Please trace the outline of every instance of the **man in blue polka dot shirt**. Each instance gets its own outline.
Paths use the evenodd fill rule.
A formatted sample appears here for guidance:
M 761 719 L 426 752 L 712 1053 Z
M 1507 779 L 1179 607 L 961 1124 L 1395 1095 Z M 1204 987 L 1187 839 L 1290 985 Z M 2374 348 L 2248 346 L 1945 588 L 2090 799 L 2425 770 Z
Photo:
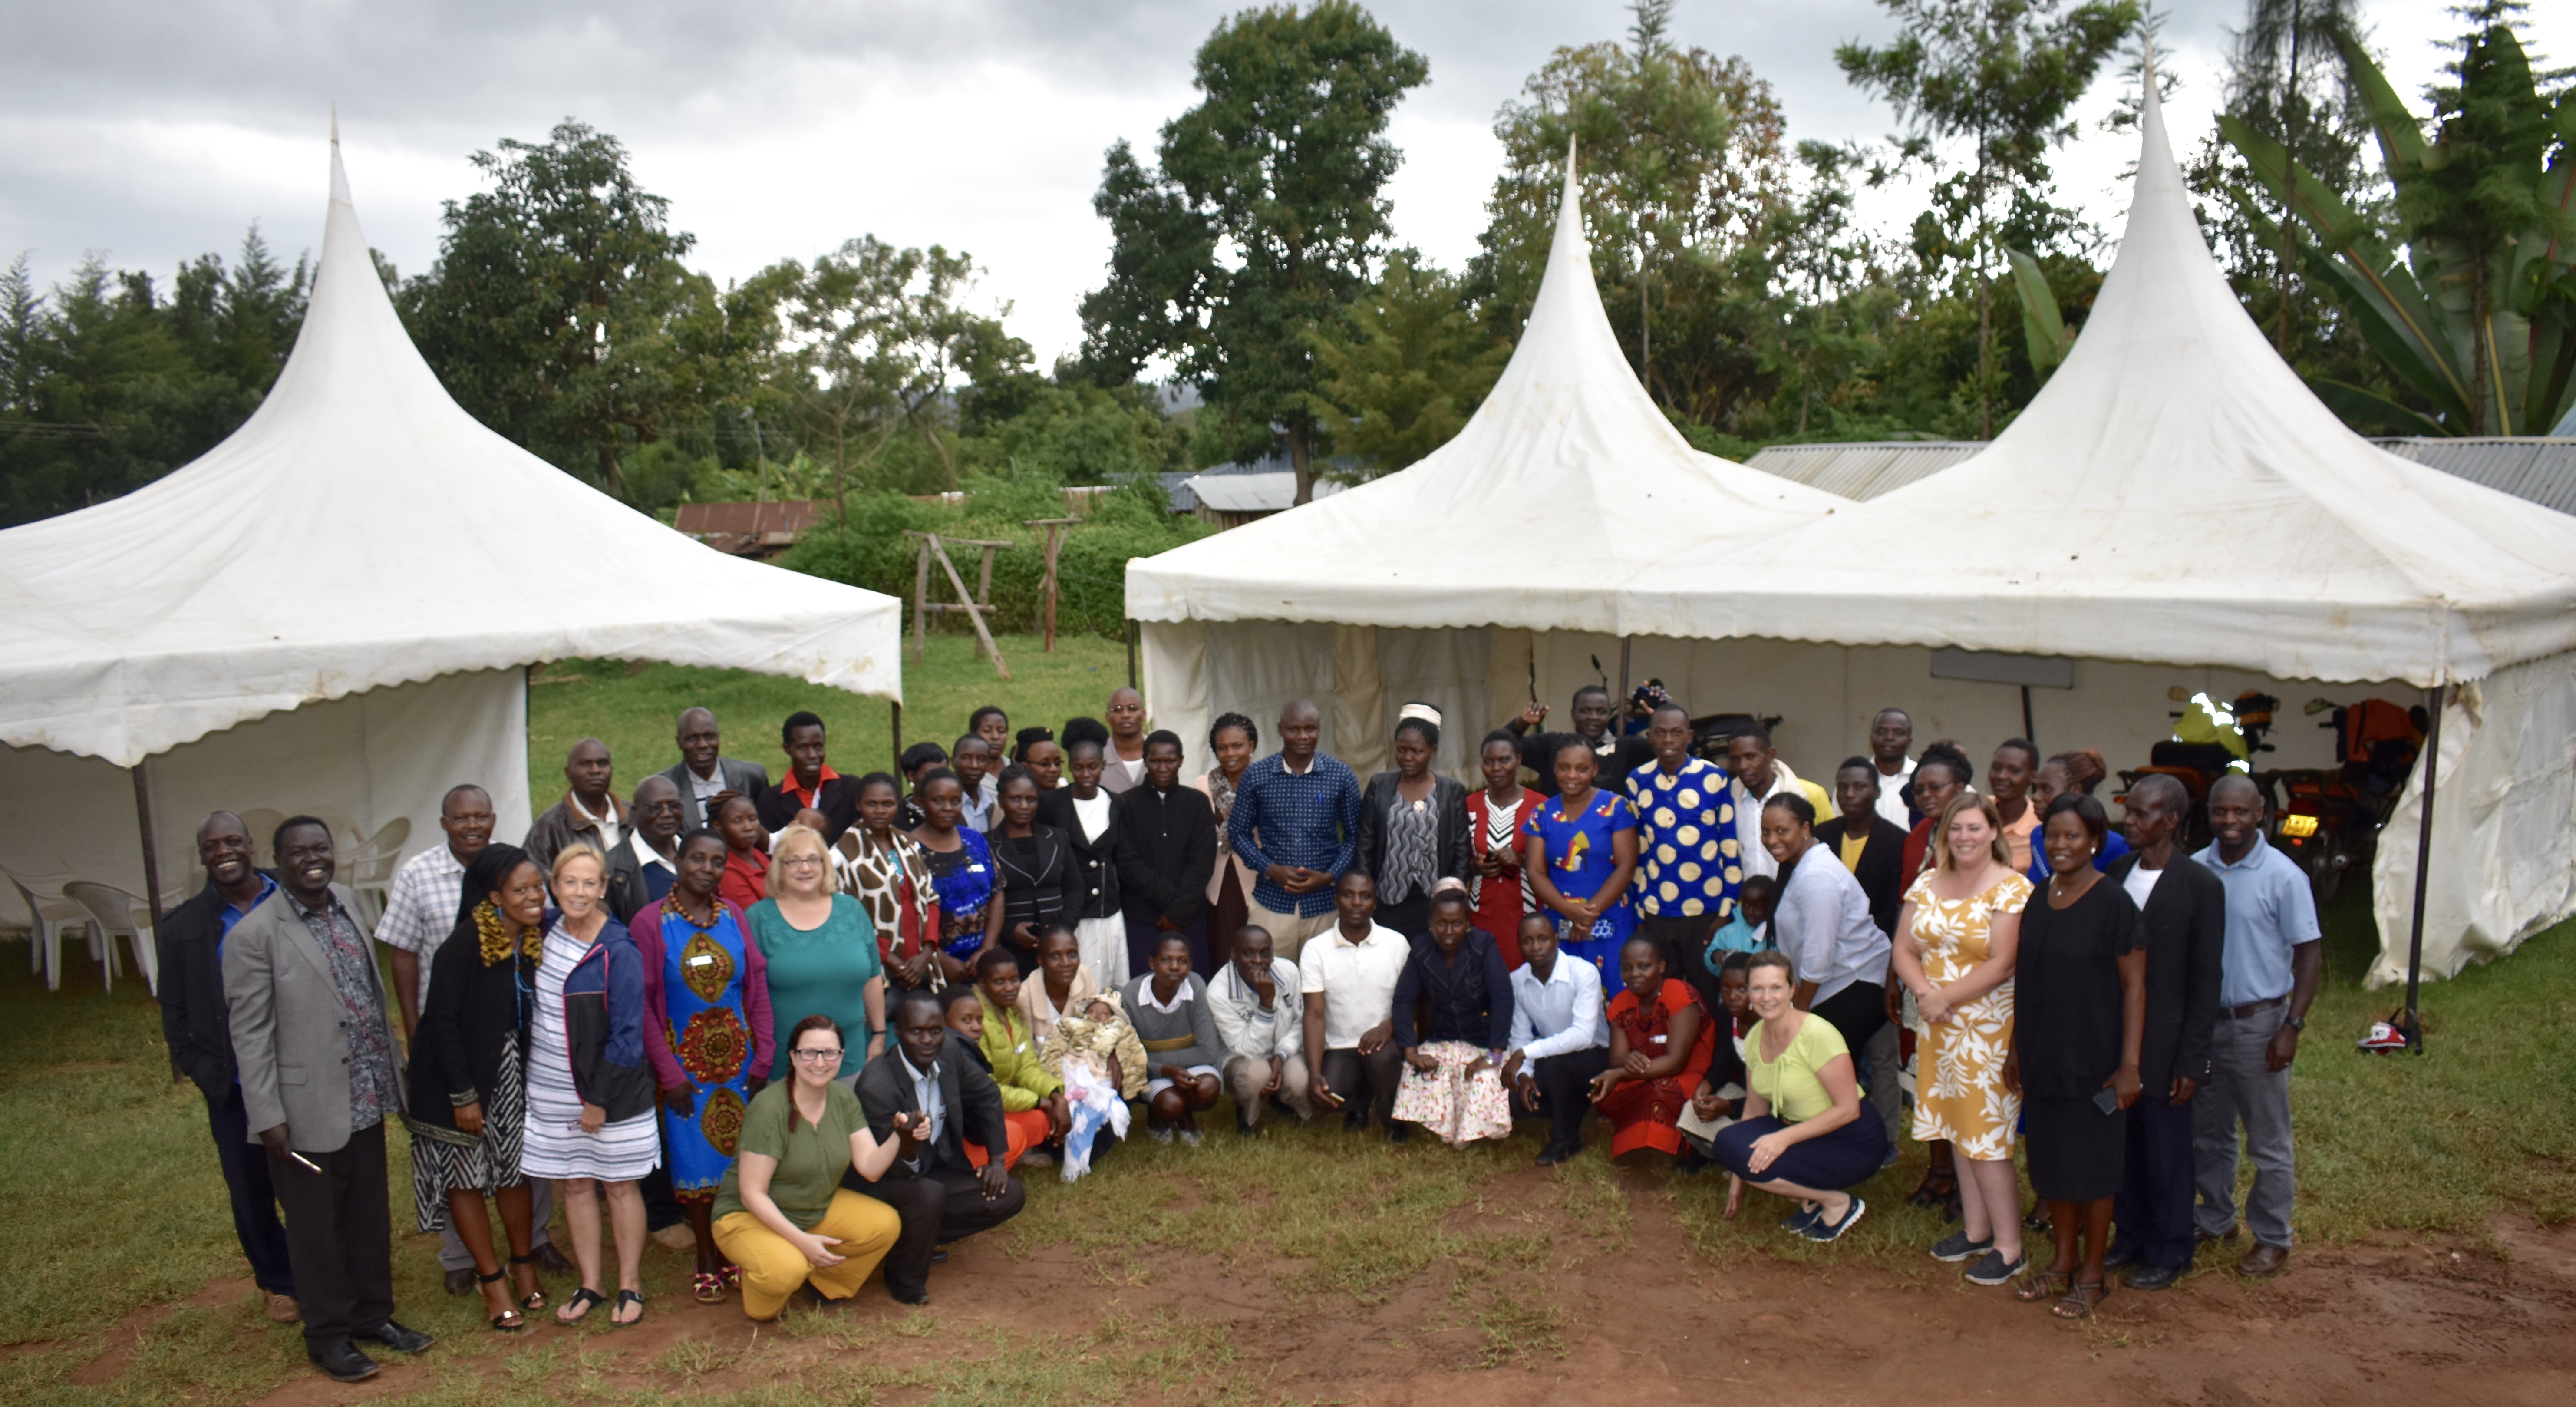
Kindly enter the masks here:
M 1646 734 L 1656 760 L 1631 772 L 1626 786 L 1640 818 L 1639 864 L 1631 888 L 1640 916 L 1637 932 L 1658 944 L 1670 974 L 1686 977 L 1716 1011 L 1716 979 L 1703 962 L 1704 949 L 1718 926 L 1732 916 L 1742 875 L 1728 773 L 1713 762 L 1688 755 L 1693 727 L 1686 709 L 1668 702 L 1654 712 Z

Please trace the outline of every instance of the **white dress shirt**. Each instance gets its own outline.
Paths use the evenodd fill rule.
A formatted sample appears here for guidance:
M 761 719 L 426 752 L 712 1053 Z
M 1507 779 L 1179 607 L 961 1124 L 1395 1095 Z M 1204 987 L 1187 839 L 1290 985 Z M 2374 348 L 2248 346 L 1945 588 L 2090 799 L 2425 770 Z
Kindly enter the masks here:
M 1529 963 L 1510 973 L 1515 1005 L 1510 1040 L 1528 1062 L 1610 1044 L 1601 977 L 1591 964 L 1558 955 L 1546 980 L 1540 980 Z
M 1901 792 L 1913 775 L 1916 764 L 1912 758 L 1905 758 L 1902 762 L 1899 772 L 1892 776 L 1879 771 L 1873 759 L 1872 771 L 1878 784 L 1877 814 L 1900 828 L 1910 831 L 1914 822 Z

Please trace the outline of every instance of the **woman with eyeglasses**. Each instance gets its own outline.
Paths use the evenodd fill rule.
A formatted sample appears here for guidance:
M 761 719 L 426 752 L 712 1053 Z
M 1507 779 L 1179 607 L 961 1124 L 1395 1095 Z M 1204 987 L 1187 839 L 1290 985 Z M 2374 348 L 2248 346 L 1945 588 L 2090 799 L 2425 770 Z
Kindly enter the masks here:
M 750 906 L 745 915 L 766 962 L 773 1022 L 791 1022 L 797 1013 L 829 1015 L 859 1037 L 850 1042 L 836 1077 L 852 1085 L 867 1059 L 881 1047 L 884 1032 L 886 980 L 873 923 L 856 896 L 841 894 L 823 835 L 809 827 L 795 824 L 781 833 L 773 845 L 768 897 Z M 782 1029 L 775 1046 L 780 1056 L 767 1073 L 773 1082 L 785 1080 L 788 1044 Z
M 858 1098 L 837 1075 L 851 1044 L 830 1016 L 815 1014 L 797 1020 L 788 1037 L 787 1065 L 793 1075 L 766 1087 L 750 1103 L 743 1118 L 737 1160 L 726 1172 L 716 1196 L 714 1236 L 729 1261 L 739 1266 L 745 1315 L 756 1322 L 775 1321 L 794 1292 L 808 1285 L 828 1304 L 854 1296 L 902 1233 L 901 1219 L 890 1205 L 840 1185 L 852 1169 L 870 1183 L 882 1178 L 897 1157 L 912 1158 L 930 1133 L 927 1113 L 896 1114 L 892 1139 L 881 1144 L 872 1135 Z

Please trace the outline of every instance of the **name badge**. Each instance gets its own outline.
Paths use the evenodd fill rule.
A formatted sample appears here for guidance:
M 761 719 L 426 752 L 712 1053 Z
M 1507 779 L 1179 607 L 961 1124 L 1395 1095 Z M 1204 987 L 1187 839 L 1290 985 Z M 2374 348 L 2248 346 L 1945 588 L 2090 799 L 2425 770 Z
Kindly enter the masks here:
M 713 956 L 708 954 L 698 954 L 690 956 L 685 959 L 685 965 L 691 967 L 701 967 L 712 966 L 714 962 Z
M 1649 1042 L 1660 1046 L 1668 1043 L 1667 1036 L 1659 1034 L 1648 1037 Z

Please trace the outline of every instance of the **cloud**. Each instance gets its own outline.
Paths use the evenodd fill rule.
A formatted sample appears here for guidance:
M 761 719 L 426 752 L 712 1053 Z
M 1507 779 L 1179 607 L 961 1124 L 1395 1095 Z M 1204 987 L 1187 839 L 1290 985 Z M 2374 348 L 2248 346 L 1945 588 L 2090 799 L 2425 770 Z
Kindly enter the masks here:
M 639 0 L 613 5 L 507 0 L 396 6 L 341 0 L 202 0 L 186 5 L 91 0 L 79 5 L 16 4 L 0 14 L 0 258 L 30 249 L 40 278 L 57 278 L 92 248 L 123 266 L 163 271 L 203 250 L 230 250 L 254 218 L 280 251 L 314 247 L 320 237 L 328 114 L 336 101 L 360 213 L 372 242 L 414 272 L 436 257 L 440 205 L 476 188 L 466 155 L 505 136 L 534 139 L 569 114 L 623 139 L 648 187 L 671 198 L 675 223 L 699 236 L 697 265 L 737 279 L 780 257 L 809 257 L 857 234 L 970 250 L 989 271 L 979 295 L 1013 307 L 1012 326 L 1050 356 L 1078 342 L 1075 301 L 1101 278 L 1107 235 L 1089 207 L 1104 148 L 1122 137 L 1149 151 L 1160 125 L 1192 102 L 1191 54 L 1232 5 L 1158 0 L 905 0 L 901 3 L 726 5 Z M 1398 39 L 1430 58 L 1431 82 L 1399 108 L 1392 134 L 1408 157 L 1390 192 L 1399 239 L 1452 266 L 1472 255 L 1500 152 L 1489 131 L 1495 112 L 1556 47 L 1622 37 L 1627 9 L 1604 0 L 1392 0 L 1371 7 Z M 1677 40 L 1745 58 L 1778 88 L 1794 138 L 1876 139 L 1892 125 L 1886 110 L 1845 84 L 1830 56 L 1840 40 L 1886 37 L 1893 25 L 1871 0 L 1762 5 L 1685 0 L 1674 19 Z M 2187 86 L 2174 105 L 2178 133 L 2205 128 L 2226 35 L 2241 3 L 2180 0 L 2166 38 Z M 2131 142 L 2088 131 L 2057 163 L 2067 194 L 2115 230 Z M 2431 0 L 2372 6 L 2401 87 L 2417 87 L 2433 66 L 2423 42 L 2457 27 Z M 1921 198 L 1902 189 L 1873 193 L 1863 214 L 1895 228 L 1910 220 Z M 2545 47 L 2576 50 L 2576 18 L 2532 16 Z M 2087 99 L 2088 116 L 2110 107 L 2108 79 Z

